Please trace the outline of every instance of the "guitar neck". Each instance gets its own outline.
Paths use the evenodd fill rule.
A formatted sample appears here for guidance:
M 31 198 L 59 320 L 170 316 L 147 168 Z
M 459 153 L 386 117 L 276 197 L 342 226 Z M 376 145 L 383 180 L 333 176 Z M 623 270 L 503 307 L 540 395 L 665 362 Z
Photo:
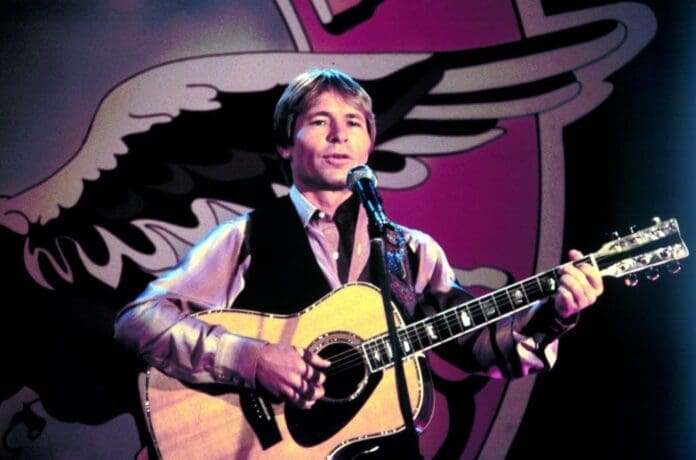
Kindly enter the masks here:
M 415 354 L 435 347 L 490 324 L 514 313 L 531 307 L 534 303 L 555 293 L 558 288 L 558 272 L 562 265 L 485 295 L 452 307 L 432 316 L 399 328 L 397 331 L 402 357 L 407 358 Z M 388 335 L 385 333 L 363 342 L 362 349 L 372 372 L 377 372 L 394 364 L 393 354 Z M 584 257 L 582 261 L 592 261 L 593 255 Z
M 407 358 L 417 353 L 430 349 L 499 320 L 516 312 L 530 308 L 534 303 L 555 293 L 559 285 L 559 270 L 566 265 L 588 262 L 596 266 L 604 277 L 634 277 L 636 272 L 650 269 L 649 279 L 655 279 L 656 267 L 665 264 L 674 274 L 679 269 L 677 261 L 688 256 L 688 249 L 681 238 L 677 221 L 673 218 L 665 221 L 655 218 L 651 226 L 604 244 L 600 250 L 576 261 L 572 261 L 480 297 L 452 307 L 435 315 L 401 327 L 396 331 L 402 357 Z M 388 334 L 384 333 L 361 343 L 362 351 L 373 373 L 395 364 Z M 629 285 L 635 284 L 629 279 Z

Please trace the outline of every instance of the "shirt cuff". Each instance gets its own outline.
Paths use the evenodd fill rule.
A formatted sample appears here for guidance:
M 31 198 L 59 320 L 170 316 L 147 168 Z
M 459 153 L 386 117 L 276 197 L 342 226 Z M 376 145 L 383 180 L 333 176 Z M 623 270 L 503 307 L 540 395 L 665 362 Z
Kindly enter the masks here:
M 224 383 L 229 383 L 251 389 L 255 388 L 256 372 L 260 351 L 268 342 L 251 338 L 244 337 L 229 333 L 225 333 L 221 338 L 218 351 L 216 354 L 213 374 L 217 381 Z
M 553 305 L 552 301 L 549 300 L 530 310 L 521 319 L 521 324 L 516 326 L 515 330 L 529 337 L 534 337 L 536 342 L 546 344 L 550 343 L 575 326 L 579 319 L 580 314 L 577 313 L 565 319 L 559 315 Z

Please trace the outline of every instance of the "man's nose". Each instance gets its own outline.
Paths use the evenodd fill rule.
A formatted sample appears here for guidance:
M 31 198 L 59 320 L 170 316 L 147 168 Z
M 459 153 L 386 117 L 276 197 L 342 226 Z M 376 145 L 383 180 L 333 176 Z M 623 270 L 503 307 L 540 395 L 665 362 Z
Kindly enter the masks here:
M 347 141 L 347 131 L 346 127 L 338 123 L 332 125 L 329 134 L 329 141 L 335 143 L 343 143 Z

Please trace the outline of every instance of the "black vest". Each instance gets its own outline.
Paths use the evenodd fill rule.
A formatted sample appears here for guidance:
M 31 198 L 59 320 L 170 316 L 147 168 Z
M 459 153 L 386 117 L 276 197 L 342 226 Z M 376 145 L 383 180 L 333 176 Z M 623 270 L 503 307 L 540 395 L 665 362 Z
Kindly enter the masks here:
M 301 221 L 289 197 L 285 196 L 252 212 L 248 224 L 244 249 L 240 255 L 240 261 L 251 253 L 251 262 L 245 277 L 245 287 L 234 303 L 235 307 L 271 313 L 288 314 L 300 311 L 330 292 L 330 286 L 316 260 L 312 251 Z
M 245 276 L 245 287 L 234 302 L 234 307 L 276 314 L 290 314 L 295 313 L 314 303 L 330 292 L 331 288 L 316 260 L 301 221 L 289 196 L 285 196 L 253 211 L 247 225 L 244 249 L 240 253 L 239 263 L 250 253 L 251 261 Z M 388 263 L 393 279 L 391 284 L 394 298 L 404 311 L 413 311 L 413 296 L 401 296 L 406 289 L 412 292 L 412 269 L 417 265 L 410 251 L 406 250 L 402 235 L 397 244 L 391 237 L 388 246 Z M 369 264 L 358 278 L 362 281 L 370 281 Z

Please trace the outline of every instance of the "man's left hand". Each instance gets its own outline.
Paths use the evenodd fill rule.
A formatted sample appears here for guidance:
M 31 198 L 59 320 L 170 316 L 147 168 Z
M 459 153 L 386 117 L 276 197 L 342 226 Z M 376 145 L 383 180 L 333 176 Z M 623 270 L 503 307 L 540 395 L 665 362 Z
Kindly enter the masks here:
M 603 293 L 604 287 L 602 277 L 597 267 L 588 263 L 581 263 L 579 264 L 569 263 L 560 270 L 560 286 L 557 292 L 554 296 L 554 306 L 558 314 L 563 318 L 567 318 L 577 313 L 595 303 L 598 297 Z M 571 262 L 581 259 L 583 255 L 580 251 L 574 250 L 570 250 L 568 255 Z

